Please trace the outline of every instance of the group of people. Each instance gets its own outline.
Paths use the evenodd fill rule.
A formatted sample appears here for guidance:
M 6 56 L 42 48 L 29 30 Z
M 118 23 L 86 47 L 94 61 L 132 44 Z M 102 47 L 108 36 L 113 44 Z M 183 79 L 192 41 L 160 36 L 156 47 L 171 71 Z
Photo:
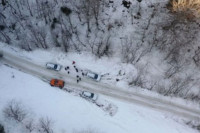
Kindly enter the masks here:
M 130 8 L 130 7 L 132 3 L 129 1 L 123 0 L 122 3 L 123 6 L 124 4 L 124 7 L 129 8 Z
M 73 61 L 72 60 L 72 64 L 77 74 L 78 72 L 79 74 L 79 69 L 77 68 L 75 64 L 77 62 Z M 70 70 L 69 72 L 70 68 L 68 65 L 66 68 L 65 66 L 65 70 L 66 70 L 68 74 L 70 74 Z M 78 75 L 76 76 L 77 80 L 77 84 L 80 80 L 81 82 L 81 77 Z M 81 70 L 82 76 L 85 76 L 84 72 L 82 71 L 84 70 Z

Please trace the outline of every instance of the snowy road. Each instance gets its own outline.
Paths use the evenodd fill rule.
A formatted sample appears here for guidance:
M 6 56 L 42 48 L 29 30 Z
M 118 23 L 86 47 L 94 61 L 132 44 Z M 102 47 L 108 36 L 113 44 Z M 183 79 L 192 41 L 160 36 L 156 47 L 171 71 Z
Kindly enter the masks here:
M 85 90 L 88 90 L 92 92 L 104 95 L 121 100 L 134 104 L 136 104 L 150 108 L 154 110 L 160 111 L 177 115 L 187 119 L 198 120 L 200 120 L 200 111 L 196 109 L 194 109 L 174 103 L 156 98 L 140 94 L 138 94 L 128 91 L 124 91 L 124 89 L 109 85 L 103 84 L 100 82 L 95 82 L 86 78 L 83 78 L 82 81 L 77 84 L 76 81 L 75 77 L 73 77 L 62 71 L 61 72 L 57 72 L 50 70 L 47 69 L 43 66 L 38 65 L 31 62 L 26 59 L 23 59 L 23 57 L 18 57 L 9 53 L 5 52 L 3 52 L 4 56 L 1 60 L 5 63 L 22 71 L 38 77 L 47 81 L 53 78 L 63 79 L 66 83 L 66 86 L 81 88 Z

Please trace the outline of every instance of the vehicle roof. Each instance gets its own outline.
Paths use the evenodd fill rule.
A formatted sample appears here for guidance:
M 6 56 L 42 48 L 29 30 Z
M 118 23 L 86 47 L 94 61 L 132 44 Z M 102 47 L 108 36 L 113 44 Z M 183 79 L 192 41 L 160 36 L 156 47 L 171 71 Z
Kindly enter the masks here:
M 64 82 L 63 80 L 57 79 L 51 79 L 51 81 L 53 81 Z
M 90 97 L 92 93 L 84 91 L 83 94 L 86 96 Z
M 53 66 L 57 64 L 52 63 L 48 63 L 45 65 L 49 66 Z
M 96 74 L 92 73 L 93 72 L 88 72 L 87 75 L 94 78 Z

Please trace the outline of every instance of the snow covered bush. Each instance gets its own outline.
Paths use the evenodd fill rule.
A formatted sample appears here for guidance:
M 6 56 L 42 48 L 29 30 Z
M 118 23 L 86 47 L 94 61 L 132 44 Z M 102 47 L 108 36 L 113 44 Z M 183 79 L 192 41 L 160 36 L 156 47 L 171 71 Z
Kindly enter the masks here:
M 27 114 L 27 113 L 21 103 L 14 100 L 11 100 L 3 110 L 4 117 L 7 119 L 11 119 L 17 121 L 17 122 L 21 122 L 26 118 Z

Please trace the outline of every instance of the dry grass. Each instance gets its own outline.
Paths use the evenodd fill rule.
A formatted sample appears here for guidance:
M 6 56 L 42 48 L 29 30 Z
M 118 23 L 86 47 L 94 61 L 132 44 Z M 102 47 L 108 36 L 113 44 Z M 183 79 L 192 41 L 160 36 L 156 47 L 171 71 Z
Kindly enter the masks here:
M 178 13 L 182 13 L 187 17 L 189 18 L 187 19 L 196 18 L 200 18 L 200 0 L 170 0 L 170 10 L 173 12 Z

